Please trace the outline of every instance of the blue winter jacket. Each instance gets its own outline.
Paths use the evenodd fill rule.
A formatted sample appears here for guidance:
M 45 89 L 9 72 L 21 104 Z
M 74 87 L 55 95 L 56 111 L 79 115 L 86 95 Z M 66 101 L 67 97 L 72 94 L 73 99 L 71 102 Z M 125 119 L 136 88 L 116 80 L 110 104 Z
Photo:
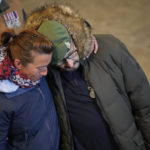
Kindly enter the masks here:
M 52 96 L 48 86 L 45 78 L 44 77 L 41 81 L 40 85 L 33 88 L 27 90 L 21 89 L 19 89 L 15 92 L 9 94 L 1 93 L 0 94 L 0 150 L 58 150 L 59 142 L 59 128 L 58 123 L 57 116 L 54 105 Z

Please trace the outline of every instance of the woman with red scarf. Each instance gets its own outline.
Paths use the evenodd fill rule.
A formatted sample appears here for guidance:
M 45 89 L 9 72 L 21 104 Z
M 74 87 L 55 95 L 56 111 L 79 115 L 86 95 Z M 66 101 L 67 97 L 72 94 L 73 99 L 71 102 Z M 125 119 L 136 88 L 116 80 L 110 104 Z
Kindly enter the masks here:
M 11 31 L 4 32 L 1 37 L 1 41 L 2 45 L 0 49 L 0 150 L 42 150 L 40 149 L 48 150 L 52 149 L 54 150 L 58 150 L 59 136 L 59 130 L 57 117 L 54 105 L 52 96 L 47 84 L 45 77 L 42 77 L 47 75 L 47 65 L 51 62 L 53 45 L 50 40 L 33 30 L 25 30 L 20 33 L 21 34 L 15 35 L 12 29 Z

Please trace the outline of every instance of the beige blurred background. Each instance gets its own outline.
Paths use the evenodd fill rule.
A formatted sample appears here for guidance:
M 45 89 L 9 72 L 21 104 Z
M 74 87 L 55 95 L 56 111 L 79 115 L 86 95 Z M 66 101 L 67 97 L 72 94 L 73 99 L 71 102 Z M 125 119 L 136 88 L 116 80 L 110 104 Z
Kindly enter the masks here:
M 125 43 L 131 53 L 137 60 L 142 67 L 147 76 L 150 82 L 150 66 L 149 68 L 150 62 L 150 0 L 73 0 L 67 0 L 66 3 L 70 5 L 76 10 L 86 19 L 90 22 L 93 27 L 93 32 L 95 33 L 106 34 L 112 34 L 116 36 L 118 38 Z M 51 3 L 51 0 L 20 0 L 22 5 L 22 6 L 28 15 L 32 10 L 33 10 L 38 7 L 42 6 L 48 3 Z

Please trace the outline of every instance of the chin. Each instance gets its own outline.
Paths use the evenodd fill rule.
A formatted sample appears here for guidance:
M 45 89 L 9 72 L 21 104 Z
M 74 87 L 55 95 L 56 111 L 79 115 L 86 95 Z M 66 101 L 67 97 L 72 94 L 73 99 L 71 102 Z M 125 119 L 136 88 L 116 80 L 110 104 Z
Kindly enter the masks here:
M 41 79 L 39 78 L 32 77 L 29 79 L 33 82 L 39 81 Z

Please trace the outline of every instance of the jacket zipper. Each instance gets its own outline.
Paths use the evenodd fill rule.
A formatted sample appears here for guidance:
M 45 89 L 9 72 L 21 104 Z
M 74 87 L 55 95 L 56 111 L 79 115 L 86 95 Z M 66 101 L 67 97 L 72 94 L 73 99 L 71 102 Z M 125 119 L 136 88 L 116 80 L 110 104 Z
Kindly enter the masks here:
M 61 81 L 60 75 L 61 74 L 57 72 L 58 77 L 57 75 L 58 78 L 60 78 L 56 80 L 56 76 L 53 74 L 55 74 L 52 70 L 53 75 L 55 79 L 55 81 L 57 85 L 58 86 L 60 91 L 59 91 L 64 104 L 64 106 L 66 114 L 67 123 L 69 128 L 69 135 L 71 138 L 71 143 L 72 141 L 71 145 L 72 143 L 72 149 L 70 150 L 74 150 L 73 143 L 73 136 L 71 130 L 71 125 L 69 119 L 68 112 L 67 111 L 67 107 L 64 94 L 61 82 L 59 85 L 58 81 Z

